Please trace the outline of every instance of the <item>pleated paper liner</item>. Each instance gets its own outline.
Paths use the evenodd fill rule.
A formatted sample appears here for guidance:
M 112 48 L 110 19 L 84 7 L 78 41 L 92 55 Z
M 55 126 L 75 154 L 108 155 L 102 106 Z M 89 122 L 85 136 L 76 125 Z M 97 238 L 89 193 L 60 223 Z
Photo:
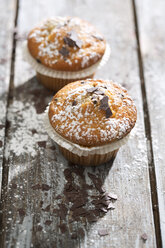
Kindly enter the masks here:
M 37 72 L 36 76 L 39 82 L 42 84 L 47 88 L 56 92 L 62 88 L 69 83 L 73 82 L 74 81 L 90 78 L 90 79 L 94 77 L 94 74 L 88 76 L 88 77 L 72 79 L 67 79 L 53 78 L 46 76 Z
M 117 153 L 119 149 L 117 149 L 113 151 L 109 152 L 105 154 L 90 154 L 86 156 L 79 156 L 76 154 L 75 154 L 68 150 L 63 147 L 59 146 L 59 148 L 61 152 L 66 159 L 74 164 L 85 166 L 97 166 L 107 162 L 114 159 L 115 158 Z
M 23 56 L 26 61 L 30 64 L 37 73 L 37 77 L 40 82 L 45 86 L 50 89 L 56 91 L 60 89 L 67 84 L 74 81 L 79 80 L 90 78 L 93 78 L 94 74 L 96 70 L 101 68 L 102 66 L 106 64 L 110 56 L 110 46 L 106 44 L 106 49 L 104 54 L 101 60 L 98 61 L 98 62 L 91 66 L 89 68 L 74 72 L 68 71 L 58 71 L 47 67 L 36 61 L 31 55 L 29 51 L 27 46 L 27 42 L 26 41 L 23 47 Z
M 93 147 L 83 147 L 77 144 L 71 142 L 67 140 L 57 133 L 51 125 L 49 119 L 48 112 L 49 106 L 48 106 L 44 114 L 44 122 L 45 128 L 48 134 L 52 140 L 58 144 L 61 151 L 64 156 L 68 160 L 72 162 L 73 163 L 88 166 L 94 166 L 99 165 L 108 161 L 114 158 L 116 155 L 119 148 L 126 143 L 129 137 L 129 134 L 127 135 L 123 138 L 106 145 L 99 146 Z

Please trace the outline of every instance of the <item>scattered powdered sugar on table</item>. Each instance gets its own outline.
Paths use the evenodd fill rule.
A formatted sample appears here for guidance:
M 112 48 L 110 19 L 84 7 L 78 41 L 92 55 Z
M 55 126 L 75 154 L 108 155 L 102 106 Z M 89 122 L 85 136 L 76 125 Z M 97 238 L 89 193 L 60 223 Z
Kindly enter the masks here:
M 20 101 L 15 100 L 11 106 L 9 107 L 7 119 L 9 123 L 12 127 L 11 131 L 9 133 L 9 139 L 6 144 L 6 153 L 5 155 L 7 159 L 13 152 L 16 156 L 19 156 L 25 154 L 25 153 L 30 155 L 34 157 L 37 153 L 37 142 L 45 141 L 47 140 L 47 136 L 44 131 L 42 118 L 42 114 L 38 114 L 36 113 L 36 109 L 29 103 L 25 103 L 25 104 Z

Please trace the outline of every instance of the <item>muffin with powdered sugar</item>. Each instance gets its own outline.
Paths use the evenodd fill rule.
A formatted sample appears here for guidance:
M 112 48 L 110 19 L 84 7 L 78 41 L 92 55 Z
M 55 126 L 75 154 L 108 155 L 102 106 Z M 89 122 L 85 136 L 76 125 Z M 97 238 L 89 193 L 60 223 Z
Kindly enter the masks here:
M 27 44 L 25 48 L 25 58 L 27 59 L 37 72 L 37 77 L 41 83 L 43 83 L 46 87 L 57 91 L 58 90 L 68 83 L 79 79 L 92 78 L 97 68 L 107 60 L 109 56 L 109 47 L 104 38 L 96 28 L 87 22 L 76 17 L 55 17 L 47 20 L 32 30 L 29 34 Z
M 127 90 L 118 84 L 111 81 L 103 80 L 97 80 L 89 79 L 74 82 L 66 86 L 56 93 L 47 109 L 45 114 L 46 122 L 46 128 L 51 138 L 58 144 L 63 155 L 71 162 L 82 165 L 98 165 L 106 162 L 115 157 L 118 150 L 121 145 L 125 144 L 128 138 L 128 135 L 134 126 L 137 118 L 137 113 L 136 108 L 132 99 L 128 94 Z

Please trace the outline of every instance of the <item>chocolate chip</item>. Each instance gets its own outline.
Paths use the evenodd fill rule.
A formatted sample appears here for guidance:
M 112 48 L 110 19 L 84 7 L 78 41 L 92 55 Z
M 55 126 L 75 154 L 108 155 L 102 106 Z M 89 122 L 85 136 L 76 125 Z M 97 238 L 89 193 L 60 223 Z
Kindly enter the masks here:
M 49 204 L 46 208 L 42 209 L 43 211 L 48 212 L 50 211 L 50 206 Z
M 92 87 L 87 89 L 86 89 L 88 93 L 92 93 L 96 91 L 98 88 L 99 87 Z
M 103 207 L 101 207 L 100 210 L 101 211 L 105 213 L 107 213 L 107 209 Z
M 68 33 L 66 34 L 68 35 L 63 38 L 65 44 L 66 44 L 70 47 L 75 47 L 75 46 L 79 48 L 81 48 L 82 44 L 82 41 L 78 39 L 77 33 L 73 30 L 72 30 Z
M 37 58 L 36 61 L 39 63 L 41 63 L 41 60 Z
M 67 230 L 67 226 L 64 224 L 60 224 L 59 227 L 61 231 L 61 233 L 65 233 Z
M 117 200 L 117 195 L 113 193 L 109 193 L 108 196 L 110 199 Z
M 74 40 L 73 40 L 69 37 L 65 36 L 63 39 L 65 44 L 66 44 L 71 47 L 77 46 L 76 45 L 76 44 Z
M 82 81 L 81 80 L 81 84 L 84 84 L 86 82 Z
M 100 101 L 100 109 L 105 110 L 109 107 L 108 102 L 109 99 L 108 96 L 104 96 Z
M 54 98 L 54 101 L 57 102 L 58 100 L 58 98 Z
M 108 235 L 108 230 L 106 229 L 100 229 L 98 232 L 98 233 L 100 236 L 104 236 Z
M 46 147 L 46 141 L 38 141 L 38 146 L 44 148 Z
M 51 187 L 50 186 L 46 184 L 42 184 L 41 188 L 43 192 L 44 191 L 47 191 L 51 189 Z
M 111 203 L 110 202 L 107 208 L 109 210 L 114 210 L 115 208 L 115 206 Z
M 107 111 L 106 112 L 106 118 L 110 118 L 108 117 L 112 116 L 112 112 L 109 106 L 108 101 L 109 100 L 108 96 L 104 96 L 100 101 L 100 109 Z
M 112 116 L 113 115 L 111 110 L 110 107 L 106 109 L 106 118 L 108 118 Z
M 46 220 L 45 223 L 45 225 L 49 225 L 48 226 L 53 222 L 50 220 Z
M 66 47 L 62 47 L 59 51 L 59 52 L 63 57 L 67 57 L 69 55 L 69 51 Z
M 41 186 L 38 184 L 34 185 L 31 187 L 34 191 L 35 190 L 41 189 Z
M 76 106 L 77 105 L 77 101 L 74 100 L 72 103 L 72 106 Z
M 102 37 L 98 35 L 93 35 L 91 36 L 98 40 L 103 41 L 104 40 L 103 37 Z
M 82 41 L 79 39 L 75 30 L 70 30 L 72 31 L 68 32 L 68 35 L 70 39 L 74 42 L 74 46 L 79 47 L 77 48 L 81 48 L 82 44 Z
M 19 215 L 21 216 L 25 216 L 25 212 L 23 208 L 19 208 L 21 209 L 18 209 Z

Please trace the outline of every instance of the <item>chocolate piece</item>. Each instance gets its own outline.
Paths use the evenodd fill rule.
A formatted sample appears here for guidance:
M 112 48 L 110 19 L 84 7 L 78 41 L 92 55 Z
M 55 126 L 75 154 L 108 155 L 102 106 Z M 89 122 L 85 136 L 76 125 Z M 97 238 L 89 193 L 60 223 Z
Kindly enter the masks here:
M 142 242 L 146 242 L 146 241 L 148 238 L 146 233 L 144 233 L 141 235 L 141 239 L 144 241 Z
M 106 109 L 106 118 L 108 118 L 112 116 L 113 115 L 111 110 L 110 107 Z
M 42 191 L 47 191 L 51 189 L 51 187 L 50 186 L 46 184 L 42 184 L 41 187 Z
M 104 40 L 103 37 L 102 37 L 98 35 L 93 35 L 91 36 L 98 40 L 103 41 Z
M 117 195 L 113 193 L 109 193 L 108 196 L 110 199 L 117 200 Z
M 18 209 L 18 210 L 20 217 L 23 216 L 25 216 L 25 210 L 22 208 Z
M 73 210 L 80 207 L 84 206 L 86 203 L 86 199 L 82 198 L 77 198 L 73 205 L 72 204 L 71 210 Z
M 69 38 L 73 41 L 75 42 L 75 46 L 79 48 L 81 48 L 82 44 L 82 41 L 79 39 L 75 30 L 71 30 L 68 34 Z
M 59 51 L 59 52 L 63 57 L 67 57 L 69 55 L 69 51 L 66 47 L 62 47 Z
M 46 141 L 38 141 L 38 146 L 42 148 L 45 148 L 46 146 Z
M 86 82 L 82 81 L 81 80 L 81 84 L 84 84 Z
M 107 208 L 109 210 L 114 210 L 115 208 L 115 206 L 111 203 L 110 202 Z
M 67 226 L 64 224 L 60 224 L 59 227 L 61 231 L 61 233 L 65 233 L 67 230 Z
M 69 37 L 65 36 L 63 39 L 65 44 L 66 44 L 71 47 L 77 46 L 76 45 L 76 44 L 74 40 L 73 40 Z
M 108 235 L 108 230 L 106 229 L 100 229 L 98 232 L 98 233 L 100 236 L 104 236 Z
M 108 104 L 108 100 L 109 100 L 108 96 L 104 96 L 100 101 L 100 109 L 104 110 L 108 109 L 109 105 Z
M 108 117 L 112 116 L 112 112 L 109 106 L 108 101 L 109 100 L 108 96 L 104 96 L 100 101 L 100 109 L 107 111 L 106 112 L 106 118 L 110 118 Z
M 76 106 L 77 105 L 77 101 L 74 100 L 72 103 L 72 106 Z
M 58 100 L 58 98 L 54 98 L 54 101 L 57 102 Z
M 36 61 L 39 63 L 41 63 L 41 60 L 37 58 Z
M 99 87 L 92 87 L 87 89 L 86 89 L 88 93 L 92 93 L 96 91 L 98 88 Z
M 65 44 L 66 44 L 70 47 L 75 47 L 75 46 L 79 48 L 81 48 L 82 44 L 82 41 L 78 39 L 77 33 L 73 30 L 72 30 L 66 34 L 69 36 L 65 36 L 63 39 Z
M 31 187 L 34 191 L 35 190 L 41 189 L 41 186 L 38 184 L 34 185 Z
M 50 220 L 46 220 L 45 223 L 45 225 L 49 225 L 48 226 L 53 222 Z
M 50 211 L 50 206 L 49 204 L 46 208 L 42 209 L 43 211 L 48 212 Z
M 101 207 L 100 210 L 101 211 L 105 213 L 107 213 L 107 209 L 103 207 Z

